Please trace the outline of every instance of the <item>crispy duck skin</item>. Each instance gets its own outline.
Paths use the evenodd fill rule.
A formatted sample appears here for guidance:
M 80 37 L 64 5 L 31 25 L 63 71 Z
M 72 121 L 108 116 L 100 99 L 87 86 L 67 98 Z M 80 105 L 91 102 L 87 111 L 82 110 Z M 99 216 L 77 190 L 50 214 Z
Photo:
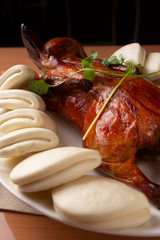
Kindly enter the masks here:
M 97 150 L 101 155 L 103 160 L 101 167 L 103 171 L 122 181 L 139 188 L 151 200 L 153 204 L 160 208 L 160 185 L 152 182 L 144 175 L 134 162 L 136 153 L 138 149 L 147 148 L 160 152 L 160 88 L 146 80 L 135 76 L 136 77 L 127 77 L 119 87 L 111 99 L 103 112 L 83 142 L 84 147 Z M 48 108 L 61 114 L 79 129 L 83 136 L 98 113 L 107 98 L 116 85 L 120 81 L 121 77 L 117 76 L 105 75 L 100 73 L 96 73 L 96 78 L 91 83 L 83 78 L 83 72 L 77 74 L 66 82 L 59 86 L 52 89 L 53 96 L 43 96 Z M 40 69 L 46 68 L 45 78 L 47 82 L 54 85 L 62 81 L 78 70 L 82 68 L 81 64 L 81 60 L 87 56 L 82 47 L 76 40 L 68 38 L 56 38 L 49 41 L 44 45 L 30 28 L 26 25 L 22 25 L 22 37 L 24 44 L 28 50 L 29 54 L 33 60 Z M 94 69 L 117 73 L 119 72 L 106 67 L 100 64 L 100 60 L 95 59 L 93 65 Z

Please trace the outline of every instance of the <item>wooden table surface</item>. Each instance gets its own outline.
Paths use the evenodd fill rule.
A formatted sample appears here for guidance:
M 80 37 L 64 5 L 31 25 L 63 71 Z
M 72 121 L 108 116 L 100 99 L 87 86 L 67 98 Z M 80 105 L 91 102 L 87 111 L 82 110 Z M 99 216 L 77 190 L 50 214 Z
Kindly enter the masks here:
M 90 240 L 120 240 L 143 239 L 139 237 L 132 237 L 101 234 L 74 228 L 58 222 L 48 218 L 44 216 L 33 215 L 0 210 L 0 239 L 3 240 L 39 240 L 73 240 Z M 0 48 L 0 72 L 7 70 L 10 67 L 16 64 L 24 64 L 29 66 L 38 71 L 39 71 L 29 58 L 26 49 L 22 48 Z M 108 57 L 120 46 L 88 46 L 84 48 L 89 55 L 92 49 L 99 52 L 99 57 Z M 160 53 L 160 45 L 155 45 L 151 46 L 147 45 L 143 47 L 145 47 L 147 53 L 156 51 Z M 148 237 L 147 240 L 154 239 L 160 239 L 160 237 Z

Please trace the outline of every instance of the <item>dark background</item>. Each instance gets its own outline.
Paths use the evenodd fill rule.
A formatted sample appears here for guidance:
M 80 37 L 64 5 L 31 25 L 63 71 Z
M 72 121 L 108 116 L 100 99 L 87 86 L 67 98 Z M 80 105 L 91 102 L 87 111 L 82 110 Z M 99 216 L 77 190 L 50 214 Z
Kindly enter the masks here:
M 160 44 L 160 0 L 105 0 L 89 1 L 85 0 L 9 0 L 0 0 L 0 47 L 8 47 L 23 46 L 21 38 L 20 27 L 21 23 L 26 22 L 37 32 L 43 42 L 55 37 L 64 36 L 75 38 L 83 44 L 88 45 L 112 45 L 116 44 L 119 45 L 134 42 L 138 42 L 141 44 Z

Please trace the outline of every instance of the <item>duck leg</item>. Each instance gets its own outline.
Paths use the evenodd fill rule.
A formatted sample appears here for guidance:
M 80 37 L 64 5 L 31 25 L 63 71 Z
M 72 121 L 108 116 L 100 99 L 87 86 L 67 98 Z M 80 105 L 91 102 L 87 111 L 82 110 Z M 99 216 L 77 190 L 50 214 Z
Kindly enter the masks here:
M 134 162 L 134 156 L 127 161 L 123 163 L 116 163 L 102 162 L 101 169 L 105 172 L 107 172 L 114 177 L 120 180 L 141 190 L 151 201 L 157 208 L 160 208 L 160 185 L 154 183 L 147 178 L 140 170 L 136 165 Z

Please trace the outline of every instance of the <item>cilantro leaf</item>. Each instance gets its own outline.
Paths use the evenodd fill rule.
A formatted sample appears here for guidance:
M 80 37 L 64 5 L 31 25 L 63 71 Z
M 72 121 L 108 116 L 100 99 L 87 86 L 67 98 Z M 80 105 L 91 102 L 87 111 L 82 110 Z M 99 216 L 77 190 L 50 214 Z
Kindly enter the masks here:
M 91 81 L 95 78 L 95 74 L 93 70 L 93 69 L 89 70 L 84 70 L 83 73 L 84 78 L 90 81 Z
M 132 73 L 133 67 L 134 69 L 133 65 L 129 64 L 128 64 L 126 69 L 125 70 L 126 74 L 128 72 Z
M 114 56 L 114 55 L 108 58 L 103 58 L 101 64 L 105 66 L 108 66 L 112 64 L 115 65 L 120 65 L 124 64 L 124 61 L 125 59 L 121 53 L 119 56 L 119 58 L 116 57 L 118 56 Z
M 93 68 L 92 63 L 93 65 L 93 60 L 98 56 L 98 52 L 96 52 L 93 50 L 92 49 L 91 55 L 82 60 L 81 63 L 82 67 L 87 68 Z
M 93 50 L 92 49 L 91 56 L 86 57 L 86 58 L 81 61 L 81 64 L 83 68 L 87 68 L 87 69 L 83 71 L 83 74 L 84 78 L 90 81 L 91 81 L 95 78 L 95 74 L 93 70 L 93 61 L 98 55 L 98 53 Z
M 87 68 L 92 68 L 93 58 L 92 60 L 91 56 L 90 56 L 86 58 L 81 61 L 81 63 L 82 67 Z
M 124 56 L 121 54 L 120 53 L 119 57 L 112 55 L 111 57 L 107 58 L 103 58 L 101 62 L 101 64 L 108 67 L 110 65 L 125 65 L 126 67 L 125 71 L 126 73 L 128 72 L 132 73 L 137 74 L 136 68 L 138 68 L 140 71 L 141 72 L 143 68 L 143 67 L 140 63 L 138 64 L 134 64 L 130 62 L 126 61 L 125 60 Z
M 120 53 L 119 58 L 120 64 L 125 64 L 125 57 L 121 54 Z
M 141 63 L 137 64 L 137 66 L 140 70 L 141 72 L 143 69 L 143 67 Z
M 51 86 L 49 85 L 42 79 L 43 80 L 34 80 L 29 83 L 29 89 L 33 92 L 39 95 L 43 95 L 48 93 L 49 89 Z
M 137 74 L 136 68 L 137 69 L 139 69 L 138 73 L 139 71 L 142 72 L 143 68 L 143 67 L 140 63 L 138 64 L 133 64 L 129 62 L 125 62 L 125 63 L 127 67 L 125 70 L 125 72 L 130 72 L 136 74 Z

